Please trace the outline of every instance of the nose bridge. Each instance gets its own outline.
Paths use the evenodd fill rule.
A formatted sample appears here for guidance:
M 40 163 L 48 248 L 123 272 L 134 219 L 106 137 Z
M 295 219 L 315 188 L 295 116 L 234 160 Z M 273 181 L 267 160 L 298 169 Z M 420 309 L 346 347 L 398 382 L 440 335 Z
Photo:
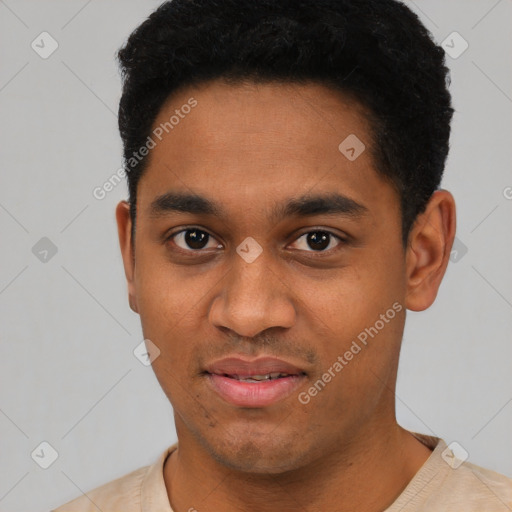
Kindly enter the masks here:
M 210 312 L 211 320 L 214 325 L 228 328 L 243 336 L 251 337 L 266 329 L 273 327 L 291 327 L 295 320 L 295 310 L 287 287 L 278 276 L 278 269 L 271 269 L 271 252 L 261 251 L 256 257 L 255 246 L 251 246 L 251 241 L 247 241 L 248 246 L 243 243 L 236 249 L 238 254 L 234 255 L 230 270 L 226 276 L 220 294 L 216 296 Z
M 246 260 L 242 257 L 234 258 L 234 263 L 231 271 L 232 277 L 229 281 L 229 291 L 232 299 L 251 302 L 255 306 L 259 306 L 264 304 L 268 304 L 269 297 L 273 296 L 275 292 L 276 282 L 270 278 L 275 277 L 275 273 L 269 268 L 269 259 L 266 255 L 260 254 L 253 260 Z M 245 249 L 241 246 L 240 251 Z

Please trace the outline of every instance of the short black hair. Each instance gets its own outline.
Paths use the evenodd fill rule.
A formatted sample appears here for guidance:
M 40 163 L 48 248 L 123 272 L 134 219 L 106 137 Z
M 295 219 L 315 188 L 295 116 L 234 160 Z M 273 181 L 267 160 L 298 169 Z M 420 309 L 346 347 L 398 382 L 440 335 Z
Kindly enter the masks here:
M 123 88 L 119 106 L 119 129 L 123 143 L 124 163 L 127 174 L 133 239 L 135 232 L 137 186 L 147 163 L 147 157 L 135 160 L 132 155 L 145 145 L 158 112 L 172 93 L 189 86 L 221 78 L 232 83 L 247 81 L 261 82 L 318 83 L 331 87 L 357 100 L 367 111 L 372 133 L 372 151 L 377 171 L 391 182 L 399 194 L 402 220 L 402 241 L 406 247 L 410 229 L 441 181 L 449 148 L 450 124 L 453 112 L 449 90 L 450 78 L 443 49 L 435 43 L 430 33 L 410 9 L 397 0 L 170 0 L 159 6 L 129 37 L 117 54 L 123 80 Z

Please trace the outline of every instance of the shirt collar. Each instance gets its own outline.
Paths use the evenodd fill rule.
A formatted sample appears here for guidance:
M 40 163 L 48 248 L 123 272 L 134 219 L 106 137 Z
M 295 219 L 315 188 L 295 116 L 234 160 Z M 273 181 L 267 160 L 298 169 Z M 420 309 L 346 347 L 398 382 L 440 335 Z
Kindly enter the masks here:
M 165 484 L 163 471 L 165 462 L 167 458 L 177 447 L 177 442 L 163 452 L 155 463 L 149 467 L 141 486 L 141 512 L 173 512 L 169 500 Z

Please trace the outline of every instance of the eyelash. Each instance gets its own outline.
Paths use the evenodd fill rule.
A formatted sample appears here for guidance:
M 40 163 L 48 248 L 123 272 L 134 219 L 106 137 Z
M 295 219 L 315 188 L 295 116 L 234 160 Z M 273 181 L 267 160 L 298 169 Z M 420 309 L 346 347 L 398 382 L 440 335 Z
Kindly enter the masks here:
M 324 229 L 315 228 L 300 234 L 295 240 L 296 241 L 306 235 L 313 233 L 321 233 L 326 234 L 338 240 L 339 244 L 335 247 L 327 250 L 317 251 L 309 250 L 311 251 L 301 251 L 304 252 L 311 253 L 314 257 L 318 257 L 336 250 L 348 242 L 348 240 L 328 230 Z M 177 235 L 191 231 L 196 230 L 206 234 L 210 237 L 216 240 L 214 236 L 209 233 L 208 231 L 197 226 L 188 226 L 190 227 L 183 228 L 168 235 L 165 239 L 165 243 L 172 241 Z M 196 253 L 199 254 L 204 253 L 204 249 L 184 249 L 178 246 L 173 242 L 177 248 L 176 250 L 189 255 Z

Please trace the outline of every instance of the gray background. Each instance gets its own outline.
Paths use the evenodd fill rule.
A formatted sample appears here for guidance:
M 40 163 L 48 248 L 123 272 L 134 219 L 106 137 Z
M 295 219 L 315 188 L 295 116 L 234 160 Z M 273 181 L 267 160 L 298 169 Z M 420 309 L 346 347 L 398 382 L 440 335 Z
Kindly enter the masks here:
M 113 56 L 128 35 L 158 5 L 159 1 L 69 0 L 0 0 L 0 106 L 1 112 L 0 269 L 0 511 L 46 511 L 90 489 L 150 463 L 176 439 L 171 408 L 152 371 L 132 355 L 142 338 L 139 317 L 129 309 L 114 217 L 115 204 L 127 196 L 124 182 L 99 201 L 91 193 L 122 166 L 116 115 L 121 83 Z M 408 3 L 440 43 L 455 30 L 468 42 L 469 48 L 457 58 L 447 57 L 452 79 L 451 89 L 455 108 L 450 154 L 443 186 L 453 192 L 458 206 L 458 255 L 454 255 L 436 302 L 427 312 L 408 314 L 397 389 L 398 420 L 407 428 L 458 442 L 469 454 L 470 461 L 512 476 L 512 399 L 511 372 L 512 286 L 511 251 L 512 203 L 511 146 L 511 68 L 510 63 L 512 2 L 508 0 L 420 0 Z M 58 451 L 58 459 L 47 469 L 42 469 L 30 455 L 45 440 Z M 30 45 L 46 30 L 60 46 L 45 60 Z M 58 250 L 44 255 L 42 237 L 48 237 Z M 454 52 L 461 50 L 460 41 L 448 38 Z

